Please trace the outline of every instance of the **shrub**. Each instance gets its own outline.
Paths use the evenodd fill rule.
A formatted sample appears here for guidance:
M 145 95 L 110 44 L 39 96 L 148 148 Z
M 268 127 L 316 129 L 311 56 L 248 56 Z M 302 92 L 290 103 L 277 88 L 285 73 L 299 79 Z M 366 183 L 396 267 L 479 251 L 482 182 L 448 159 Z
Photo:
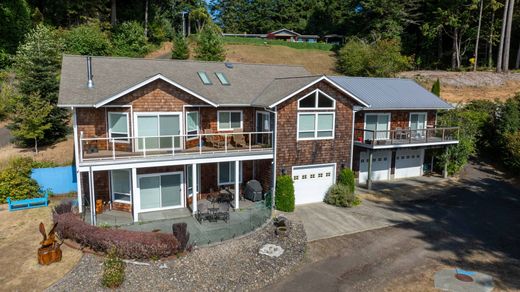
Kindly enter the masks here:
M 37 182 L 30 177 L 33 162 L 31 157 L 17 157 L 10 160 L 6 168 L 0 172 L 0 203 L 6 203 L 7 197 L 11 197 L 12 200 L 18 200 L 37 197 L 41 196 Z
M 325 197 L 324 202 L 328 204 L 340 207 L 350 207 L 355 206 L 360 204 L 360 201 L 354 193 L 350 191 L 349 186 L 341 184 L 335 184 L 329 188 Z
M 135 21 L 129 22 L 124 22 L 116 28 L 113 37 L 112 41 L 114 49 L 114 54 L 118 56 L 136 57 L 140 57 L 145 55 L 149 51 L 150 47 L 144 34 L 144 29 L 139 23 Z
M 505 148 L 507 152 L 506 156 L 510 159 L 505 160 L 506 165 L 511 169 L 516 171 L 520 170 L 520 131 L 517 131 L 513 133 L 507 133 L 505 136 Z
M 293 182 L 290 176 L 286 175 L 281 176 L 277 177 L 276 186 L 275 199 L 275 203 L 276 209 L 282 211 L 286 212 L 290 212 L 294 211 L 295 206 L 295 202 L 294 187 Z
M 107 33 L 102 31 L 100 21 L 80 25 L 72 28 L 70 31 L 66 32 L 64 40 L 65 48 L 66 52 L 74 54 L 86 55 L 103 56 L 110 55 L 111 51 L 111 44 Z
M 102 278 L 102 285 L 109 288 L 117 288 L 123 283 L 125 274 L 125 264 L 119 257 L 115 248 L 111 248 L 108 253 L 108 255 L 103 264 L 104 268 Z
M 172 59 L 180 59 L 184 60 L 189 58 L 190 53 L 187 39 L 180 34 L 176 34 L 173 40 L 172 52 L 172 56 L 171 54 Z
M 185 251 L 190 237 L 190 235 L 187 229 L 187 224 L 183 222 L 184 223 L 176 223 L 172 225 L 173 236 L 176 238 L 179 243 L 179 247 L 180 251 Z
M 350 169 L 346 169 L 346 168 L 341 170 L 338 179 L 338 184 L 340 184 L 344 185 L 348 187 L 350 192 L 353 193 L 354 193 L 355 189 L 355 177 L 354 172 Z
M 223 41 L 221 33 L 219 28 L 214 25 L 207 25 L 198 35 L 197 40 L 196 57 L 198 60 L 209 61 L 223 61 L 225 58 L 225 50 Z
M 61 214 L 53 212 L 53 220 L 58 223 L 56 230 L 57 234 L 63 239 L 70 239 L 75 241 L 82 245 L 99 252 L 107 252 L 113 247 L 119 256 L 124 258 L 139 259 L 147 259 L 165 257 L 178 253 L 179 244 L 175 237 L 170 234 L 146 232 L 137 232 L 125 230 L 100 228 L 83 222 L 79 217 L 69 212 Z

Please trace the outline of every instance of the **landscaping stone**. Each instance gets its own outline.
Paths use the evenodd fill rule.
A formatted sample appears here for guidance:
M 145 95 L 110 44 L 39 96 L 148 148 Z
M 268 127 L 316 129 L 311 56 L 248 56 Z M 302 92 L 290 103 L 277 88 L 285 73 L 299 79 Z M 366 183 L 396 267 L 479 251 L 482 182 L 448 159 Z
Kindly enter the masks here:
M 259 253 L 271 257 L 278 257 L 282 255 L 284 251 L 284 249 L 279 246 L 271 244 L 266 244 L 260 248 Z
M 214 246 L 196 249 L 185 256 L 170 260 L 150 261 L 150 266 L 136 265 L 127 265 L 124 284 L 118 289 L 126 291 L 155 291 L 160 290 L 187 291 L 207 291 L 254 290 L 270 284 L 291 272 L 294 267 L 301 262 L 304 257 L 306 245 L 306 236 L 302 225 L 298 223 L 288 222 L 287 236 L 279 237 L 275 235 L 275 226 L 270 223 L 253 233 L 240 238 L 230 240 Z M 75 269 L 54 285 L 48 288 L 47 291 L 102 291 L 106 290 L 100 284 L 103 258 L 94 255 L 86 254 Z M 266 244 L 272 244 L 280 247 L 285 251 L 278 257 L 270 257 L 259 254 L 258 250 Z

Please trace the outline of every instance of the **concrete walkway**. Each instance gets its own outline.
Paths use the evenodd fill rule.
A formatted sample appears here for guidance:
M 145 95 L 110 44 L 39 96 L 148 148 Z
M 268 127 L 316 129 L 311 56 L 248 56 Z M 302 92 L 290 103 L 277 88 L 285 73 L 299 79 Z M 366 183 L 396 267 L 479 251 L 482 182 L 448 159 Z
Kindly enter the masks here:
M 387 200 L 362 200 L 362 204 L 358 206 L 350 208 L 342 208 L 333 206 L 323 203 L 317 203 L 297 206 L 294 213 L 284 213 L 289 219 L 302 222 L 306 231 L 308 242 L 312 241 L 381 228 L 391 226 L 405 222 L 413 222 L 419 220 L 428 222 L 432 219 L 426 216 L 408 213 L 404 210 L 393 207 L 392 197 L 394 198 L 407 200 L 416 199 L 423 199 L 426 194 L 432 195 L 435 192 L 442 191 L 447 184 L 452 183 L 452 180 L 433 177 L 421 177 L 411 179 L 374 183 L 372 191 L 368 191 L 362 188 L 358 188 L 357 192 L 363 193 L 367 192 L 374 196 L 385 198 Z

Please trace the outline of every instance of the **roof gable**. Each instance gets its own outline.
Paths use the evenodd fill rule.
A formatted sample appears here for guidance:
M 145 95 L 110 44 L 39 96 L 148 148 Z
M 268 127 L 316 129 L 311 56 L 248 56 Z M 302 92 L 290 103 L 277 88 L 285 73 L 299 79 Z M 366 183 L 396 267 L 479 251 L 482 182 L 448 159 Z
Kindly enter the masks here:
M 294 31 L 284 28 L 283 28 L 276 31 L 271 32 L 270 34 L 276 35 L 287 34 L 295 36 L 300 36 L 300 34 Z

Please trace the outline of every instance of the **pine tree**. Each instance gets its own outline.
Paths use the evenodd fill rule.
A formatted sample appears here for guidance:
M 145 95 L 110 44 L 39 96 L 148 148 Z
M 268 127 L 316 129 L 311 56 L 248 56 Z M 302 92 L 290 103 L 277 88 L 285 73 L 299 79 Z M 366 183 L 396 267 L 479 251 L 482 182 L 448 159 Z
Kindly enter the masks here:
M 54 142 L 58 139 L 64 137 L 67 132 L 68 113 L 65 109 L 57 107 L 59 84 L 59 77 L 61 62 L 62 42 L 56 30 L 41 24 L 26 34 L 25 41 L 18 49 L 15 59 L 15 68 L 17 72 L 17 78 L 19 82 L 19 90 L 22 96 L 17 102 L 22 104 L 21 109 L 29 109 L 29 103 L 34 103 L 34 98 L 30 98 L 31 94 L 37 96 L 50 104 L 53 107 L 49 114 L 45 116 L 45 122 L 41 124 L 51 124 L 49 128 L 44 129 L 44 133 L 40 140 L 44 143 L 50 143 Z M 20 124 L 24 117 L 27 113 L 15 111 L 12 117 L 12 122 L 9 127 L 16 133 L 20 128 Z M 19 136 L 15 134 L 15 139 L 23 145 L 33 145 L 34 139 L 29 139 L 24 135 Z
M 438 78 L 434 83 L 432 87 L 431 92 L 437 96 L 441 97 L 440 96 L 441 87 L 440 82 L 440 81 Z
M 197 40 L 196 57 L 198 60 L 211 61 L 221 61 L 225 60 L 225 50 L 222 36 L 220 32 L 219 28 L 214 25 L 207 25 L 198 35 Z
M 180 34 L 176 34 L 173 40 L 172 53 L 172 59 L 179 59 L 184 60 L 189 58 L 190 53 L 187 39 Z

